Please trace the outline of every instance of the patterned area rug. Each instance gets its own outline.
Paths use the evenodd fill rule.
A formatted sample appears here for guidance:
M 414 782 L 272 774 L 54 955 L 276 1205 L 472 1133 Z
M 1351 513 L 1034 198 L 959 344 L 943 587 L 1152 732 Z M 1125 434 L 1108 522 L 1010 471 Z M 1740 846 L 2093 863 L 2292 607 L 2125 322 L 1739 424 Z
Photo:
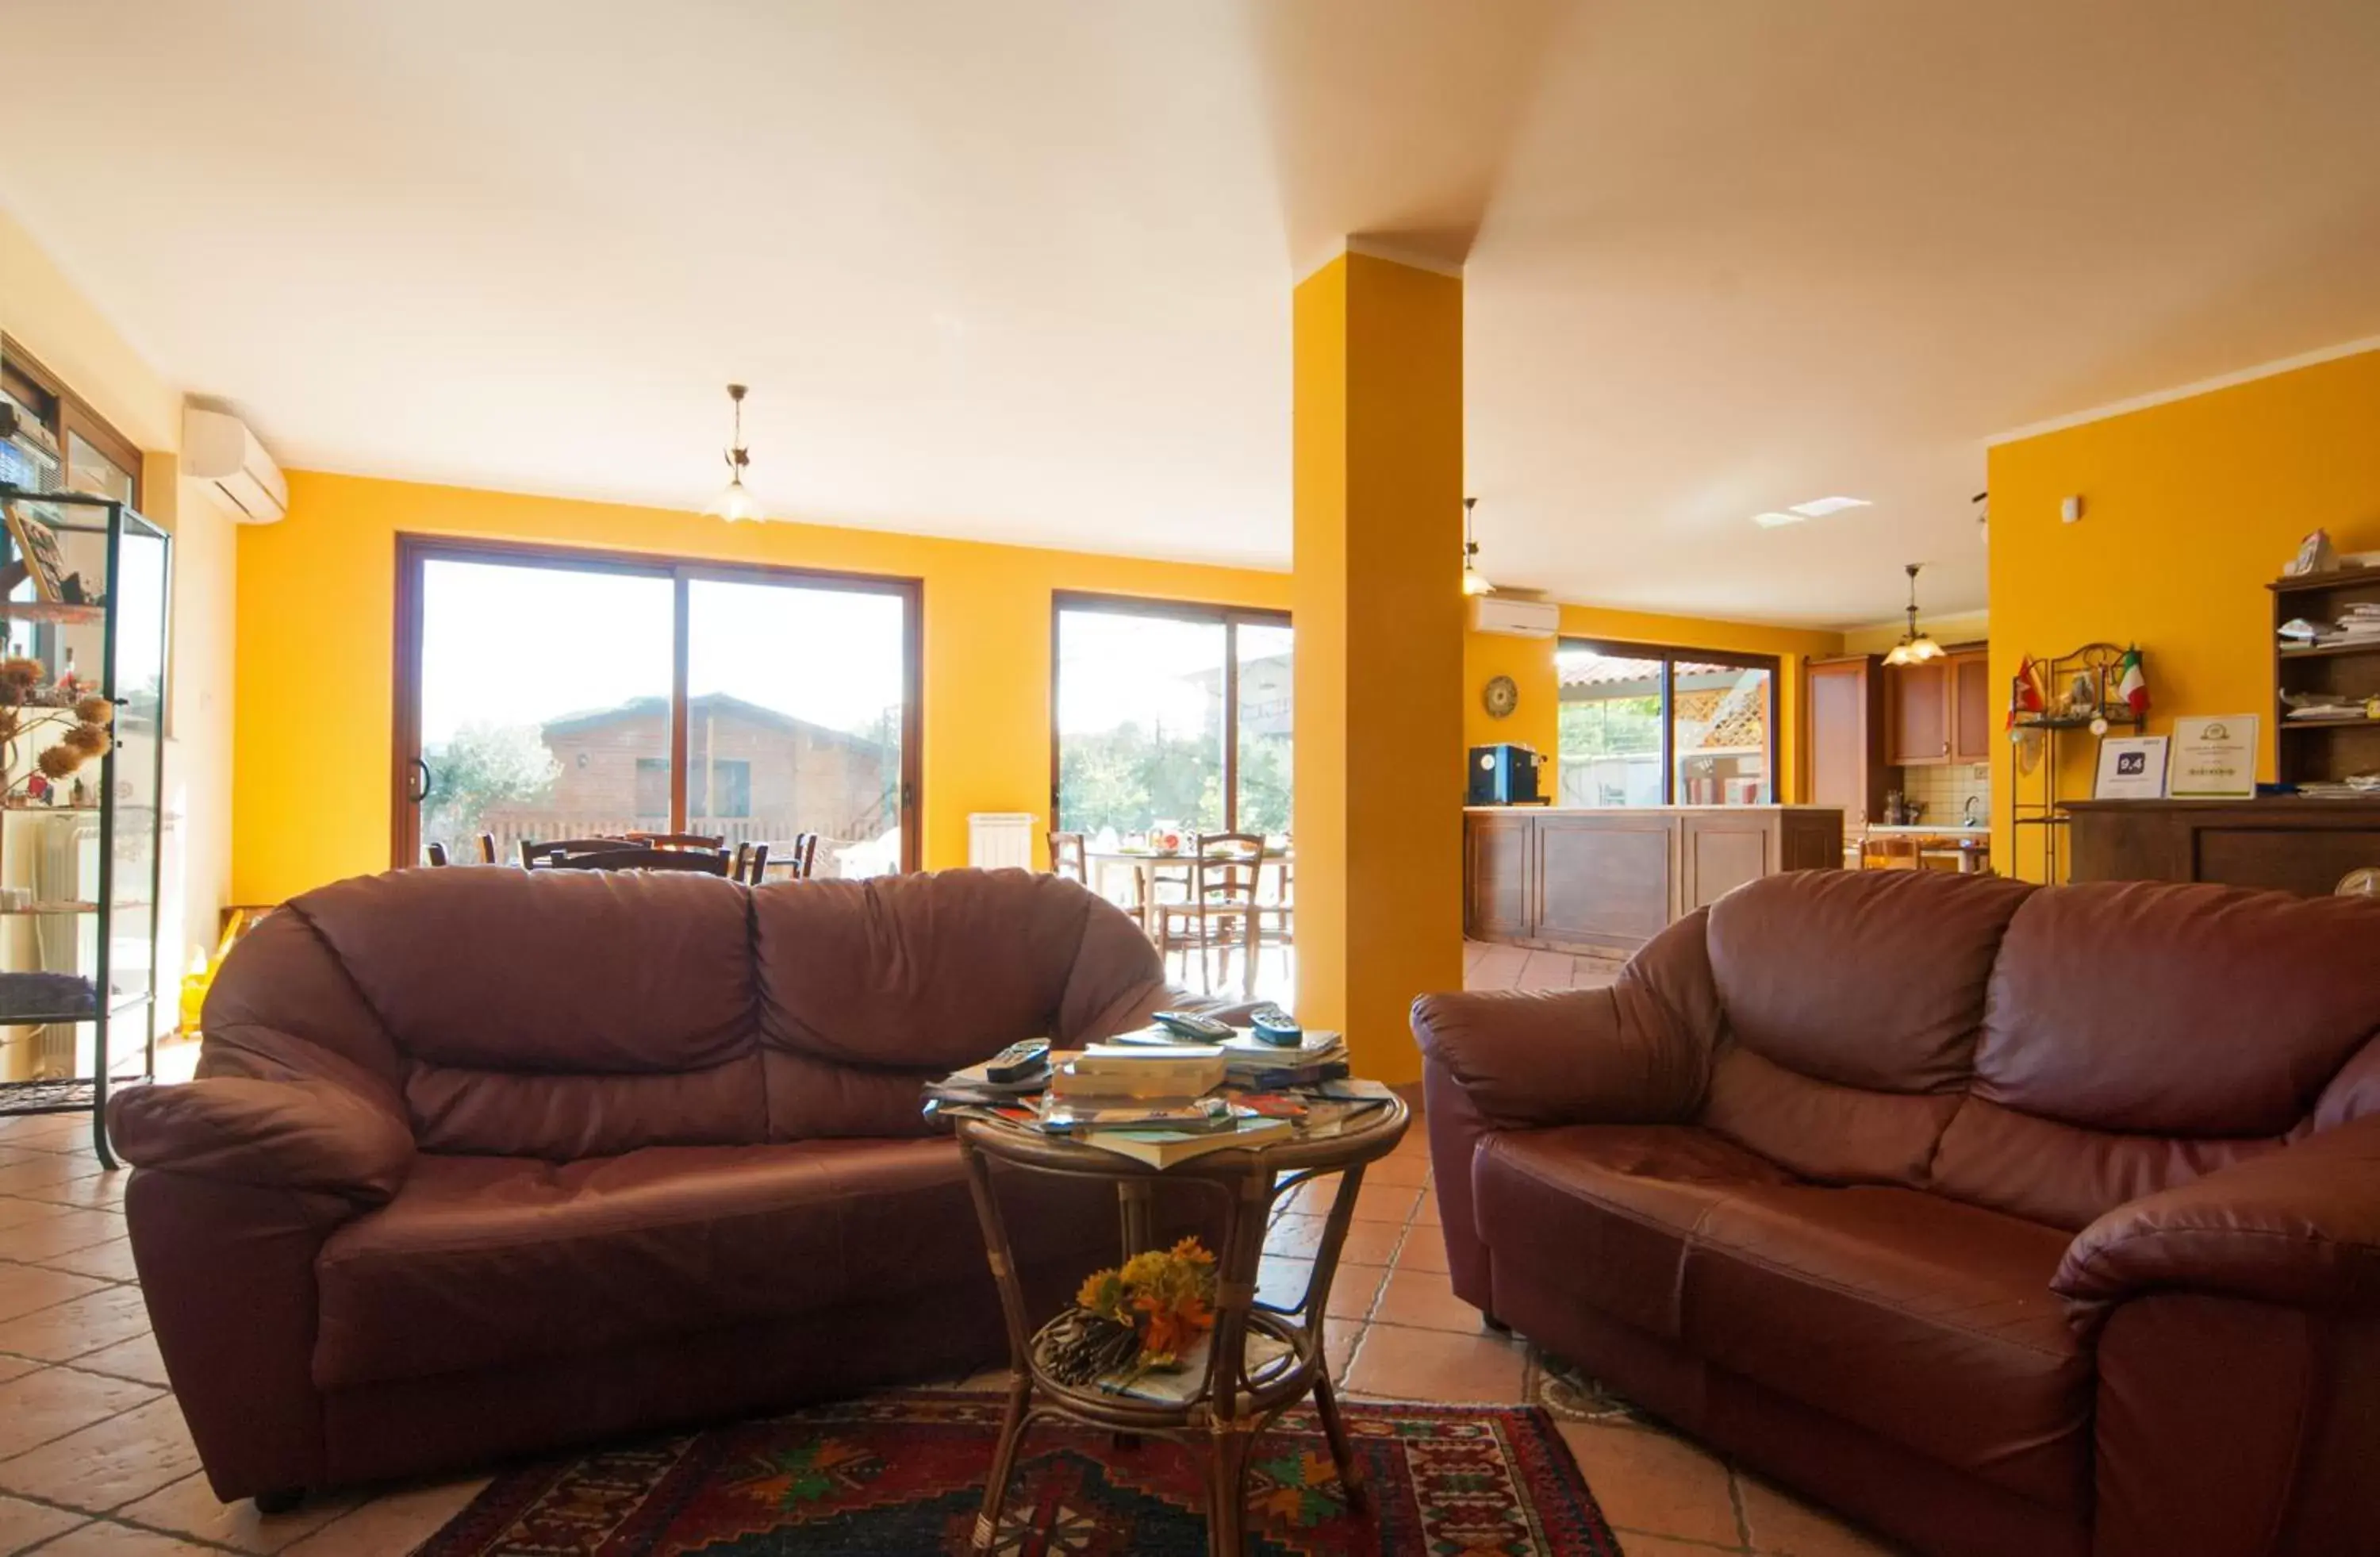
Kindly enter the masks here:
M 918 1392 L 882 1394 L 770 1419 L 543 1464 L 503 1477 L 417 1551 L 417 1557 L 664 1557 L 697 1552 L 717 1557 L 790 1553 L 892 1557 L 965 1553 L 997 1434 L 1000 1400 L 981 1393 Z M 1370 1514 L 1352 1514 L 1342 1502 L 1327 1445 L 1310 1411 L 1291 1411 L 1259 1442 L 1249 1479 L 1252 1557 L 1617 1557 L 1620 1549 L 1552 1423 L 1537 1409 L 1347 1405 L 1345 1416 L 1372 1494 Z M 1013 1557 L 1204 1557 L 1200 1454 L 1160 1438 L 1118 1450 L 1105 1432 L 1044 1422 L 1028 1432 L 995 1551 Z

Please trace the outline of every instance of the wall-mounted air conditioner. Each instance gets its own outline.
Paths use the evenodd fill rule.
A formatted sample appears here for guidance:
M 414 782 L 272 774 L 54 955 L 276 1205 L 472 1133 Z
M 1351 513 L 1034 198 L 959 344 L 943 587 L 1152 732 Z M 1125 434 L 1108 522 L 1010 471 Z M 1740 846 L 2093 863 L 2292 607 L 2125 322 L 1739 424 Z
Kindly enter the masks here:
M 182 475 L 203 483 L 239 523 L 270 524 L 285 517 L 287 503 L 286 483 L 280 469 L 243 421 L 228 414 L 186 404 L 181 452 Z
M 1475 631 L 1534 638 L 1551 638 L 1559 635 L 1560 612 L 1557 602 L 1514 598 L 1500 595 L 1483 595 L 1473 597 L 1473 626 Z

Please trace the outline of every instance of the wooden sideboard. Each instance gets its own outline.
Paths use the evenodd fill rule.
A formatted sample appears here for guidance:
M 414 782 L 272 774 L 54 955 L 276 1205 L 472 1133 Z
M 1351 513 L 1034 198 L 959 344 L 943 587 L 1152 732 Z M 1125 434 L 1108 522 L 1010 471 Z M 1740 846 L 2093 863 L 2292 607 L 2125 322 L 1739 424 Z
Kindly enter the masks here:
M 1747 882 L 1787 870 L 1840 868 L 1842 858 L 1844 815 L 1839 808 L 1793 806 L 1599 809 L 1468 808 L 1465 813 L 1465 928 L 1473 939 L 1571 952 L 1626 955 L 1673 921 Z
M 2281 890 L 2306 895 L 2327 895 L 2351 870 L 2380 866 L 2380 801 L 2277 797 L 2246 801 L 2076 801 L 2065 807 L 2070 814 L 2070 879 L 2076 882 L 2133 880 L 2203 882 Z

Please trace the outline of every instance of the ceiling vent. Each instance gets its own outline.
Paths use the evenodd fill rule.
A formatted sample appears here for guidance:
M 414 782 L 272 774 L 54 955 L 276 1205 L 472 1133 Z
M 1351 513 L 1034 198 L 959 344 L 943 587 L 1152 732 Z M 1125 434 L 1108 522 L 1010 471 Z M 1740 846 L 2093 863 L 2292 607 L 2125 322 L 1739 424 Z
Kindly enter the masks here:
M 1560 608 L 1557 602 L 1512 598 L 1503 594 L 1473 597 L 1473 628 L 1480 632 L 1544 639 L 1557 637 L 1560 628 Z
M 287 505 L 287 488 L 281 470 L 245 423 L 233 415 L 186 405 L 180 456 L 183 476 L 203 483 L 239 523 L 268 524 L 284 518 Z

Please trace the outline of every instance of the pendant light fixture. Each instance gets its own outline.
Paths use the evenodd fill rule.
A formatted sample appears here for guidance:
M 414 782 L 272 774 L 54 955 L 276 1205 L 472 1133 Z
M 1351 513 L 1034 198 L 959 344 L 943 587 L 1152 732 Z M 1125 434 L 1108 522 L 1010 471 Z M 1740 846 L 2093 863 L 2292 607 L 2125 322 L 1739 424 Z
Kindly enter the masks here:
M 1479 547 L 1473 536 L 1473 514 L 1476 501 L 1475 496 L 1463 499 L 1464 517 L 1464 535 L 1462 582 L 1462 592 L 1467 596 L 1480 596 L 1494 592 L 1496 586 L 1476 569 L 1475 561 Z
M 741 434 L 741 407 L 747 392 L 746 384 L 731 383 L 726 387 L 734 411 L 734 430 L 732 445 L 723 453 L 730 473 L 730 481 L 702 512 L 733 522 L 762 520 L 766 516 L 744 481 L 744 473 L 749 463 L 749 456 Z
M 1909 581 L 1909 602 L 1906 608 L 1908 626 L 1899 643 L 1886 654 L 1884 663 L 1893 666 L 1904 666 L 1925 663 L 1942 656 L 1946 651 L 1919 626 L 1916 595 L 1916 581 L 1922 565 L 1909 564 L 1905 567 Z

